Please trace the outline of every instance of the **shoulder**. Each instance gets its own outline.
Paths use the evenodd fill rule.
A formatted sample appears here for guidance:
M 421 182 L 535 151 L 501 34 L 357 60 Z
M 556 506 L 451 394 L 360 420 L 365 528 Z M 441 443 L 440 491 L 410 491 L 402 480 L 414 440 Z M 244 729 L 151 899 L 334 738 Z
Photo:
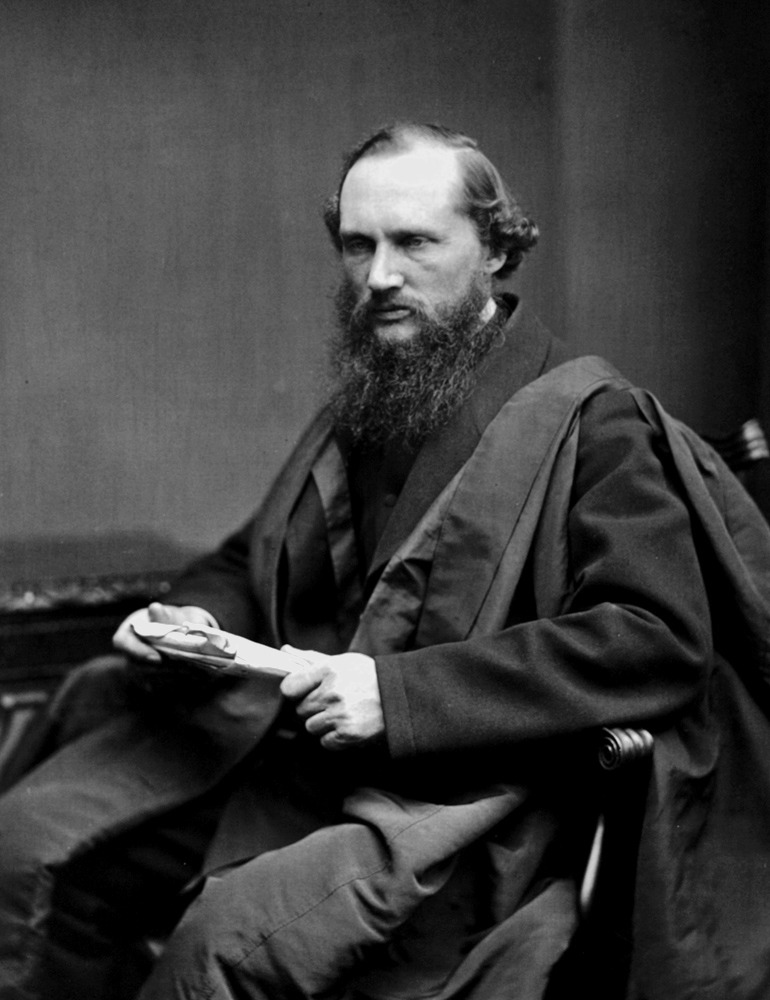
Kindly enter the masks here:
M 585 398 L 580 408 L 580 434 L 581 442 L 599 444 L 615 438 L 631 437 L 642 437 L 649 441 L 653 437 L 661 437 L 659 429 L 652 427 L 637 404 L 635 388 L 629 384 L 608 384 Z
M 638 406 L 635 389 L 630 386 L 610 386 L 586 399 L 580 411 L 576 476 L 576 487 L 580 493 L 601 480 L 617 480 L 618 490 L 627 489 L 629 480 L 657 481 L 671 489 L 672 484 L 670 448 L 660 426 L 652 425 Z
M 620 421 L 633 423 L 637 422 L 646 423 L 634 398 L 634 387 L 628 384 L 610 384 L 601 390 L 588 397 L 582 405 L 581 418 L 583 428 L 588 432 L 599 433 L 609 425 Z

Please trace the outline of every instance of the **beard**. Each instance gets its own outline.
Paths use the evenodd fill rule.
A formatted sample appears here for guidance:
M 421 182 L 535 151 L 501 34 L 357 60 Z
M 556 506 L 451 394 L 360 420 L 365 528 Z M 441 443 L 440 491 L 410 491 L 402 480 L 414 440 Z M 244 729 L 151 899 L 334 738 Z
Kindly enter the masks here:
M 359 449 L 371 450 L 395 442 L 413 449 L 444 424 L 468 397 L 476 383 L 478 366 L 503 327 L 499 310 L 488 324 L 480 325 L 479 316 L 489 297 L 488 281 L 478 276 L 461 300 L 437 309 L 432 317 L 417 305 L 409 303 L 417 330 L 408 340 L 383 340 L 374 333 L 370 310 L 383 302 L 375 295 L 361 302 L 349 282 L 344 281 L 335 298 L 339 328 L 331 341 L 330 360 L 334 386 L 330 404 L 339 430 L 348 435 Z

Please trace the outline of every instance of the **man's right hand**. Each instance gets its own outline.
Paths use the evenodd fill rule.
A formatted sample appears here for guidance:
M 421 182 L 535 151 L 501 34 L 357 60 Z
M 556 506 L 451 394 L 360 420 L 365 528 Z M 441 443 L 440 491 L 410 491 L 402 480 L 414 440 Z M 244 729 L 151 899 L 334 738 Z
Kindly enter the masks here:
M 205 625 L 216 628 L 218 624 L 211 614 L 203 609 L 195 606 L 182 606 L 166 605 L 159 602 L 153 602 L 146 608 L 139 609 L 127 617 L 118 628 L 113 637 L 113 644 L 117 650 L 126 654 L 135 660 L 156 663 L 161 662 L 161 655 L 152 647 L 137 636 L 132 627 L 134 623 L 154 622 L 180 625 L 186 622 Z

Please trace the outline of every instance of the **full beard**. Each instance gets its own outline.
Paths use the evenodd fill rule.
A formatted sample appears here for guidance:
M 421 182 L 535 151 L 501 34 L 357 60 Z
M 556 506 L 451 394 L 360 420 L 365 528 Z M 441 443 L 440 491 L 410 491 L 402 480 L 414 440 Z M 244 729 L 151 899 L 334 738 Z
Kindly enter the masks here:
M 355 446 L 368 450 L 395 443 L 414 448 L 445 424 L 470 394 L 476 382 L 478 366 L 500 332 L 501 322 L 496 315 L 488 324 L 480 325 L 479 316 L 489 298 L 488 284 L 478 278 L 461 300 L 437 311 L 436 319 L 410 304 L 418 330 L 407 340 L 383 340 L 373 332 L 370 314 L 371 302 L 359 302 L 348 282 L 343 282 L 336 297 L 338 330 L 331 343 L 331 368 L 335 386 L 330 402 L 339 429 L 350 436 Z

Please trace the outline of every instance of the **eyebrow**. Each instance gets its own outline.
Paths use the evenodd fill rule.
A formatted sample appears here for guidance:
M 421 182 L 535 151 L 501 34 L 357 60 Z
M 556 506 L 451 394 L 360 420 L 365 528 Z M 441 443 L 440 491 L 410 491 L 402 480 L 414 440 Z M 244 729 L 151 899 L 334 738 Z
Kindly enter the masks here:
M 397 242 L 406 238 L 414 236 L 422 236 L 435 239 L 440 238 L 440 234 L 432 227 L 425 225 L 416 225 L 413 227 L 405 228 L 403 227 L 386 233 L 387 237 Z M 368 240 L 374 239 L 372 236 L 359 230 L 339 228 L 339 236 L 341 240 L 358 238 Z

